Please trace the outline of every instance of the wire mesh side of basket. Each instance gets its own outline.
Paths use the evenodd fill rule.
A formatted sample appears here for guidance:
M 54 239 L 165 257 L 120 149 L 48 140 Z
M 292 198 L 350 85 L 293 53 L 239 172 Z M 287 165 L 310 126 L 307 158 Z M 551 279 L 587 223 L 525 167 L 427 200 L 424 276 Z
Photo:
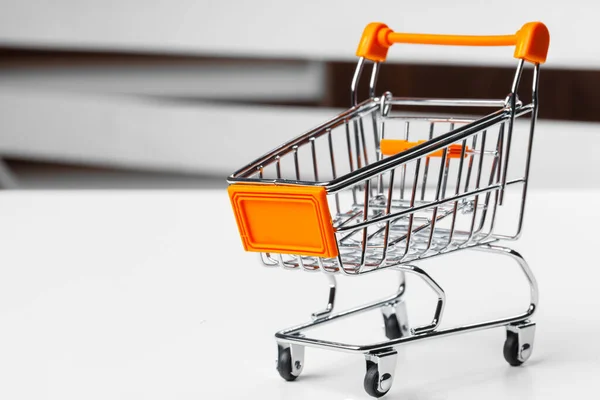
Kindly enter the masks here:
M 371 99 L 306 134 L 291 141 L 262 158 L 261 163 L 247 167 L 243 178 L 248 181 L 294 185 L 321 185 L 326 187 L 339 253 L 337 259 L 268 253 L 261 254 L 264 265 L 336 273 L 359 274 L 435 256 L 497 240 L 496 228 L 500 194 L 503 157 L 511 115 L 509 107 L 503 102 L 487 103 L 505 106 L 481 118 L 435 117 L 392 112 L 393 106 L 402 100 Z M 381 142 L 384 138 L 424 143 L 400 154 L 385 157 L 381 151 Z M 514 116 L 530 114 L 532 106 L 519 104 Z M 520 176 L 507 182 L 508 186 L 523 183 L 525 178 Z

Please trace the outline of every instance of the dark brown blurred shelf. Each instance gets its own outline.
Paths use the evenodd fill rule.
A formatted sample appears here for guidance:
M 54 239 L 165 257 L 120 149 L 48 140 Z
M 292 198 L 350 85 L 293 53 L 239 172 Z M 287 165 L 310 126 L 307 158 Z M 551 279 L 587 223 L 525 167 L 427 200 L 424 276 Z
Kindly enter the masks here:
M 427 97 L 504 98 L 508 92 L 515 69 L 507 67 L 485 67 L 412 64 L 397 64 L 389 63 L 381 68 L 378 84 L 378 89 L 389 91 L 398 96 Z M 56 51 L 0 47 L 0 74 L 3 69 L 36 68 L 42 73 L 47 68 L 82 66 L 95 67 L 134 66 L 138 67 L 201 66 L 246 66 L 277 65 L 283 68 L 303 65 L 315 61 L 299 59 L 287 59 L 175 56 L 155 54 L 142 54 L 110 52 Z M 597 106 L 600 102 L 600 70 L 586 70 L 554 69 L 551 65 L 543 67 L 540 79 L 540 118 L 556 120 L 600 122 L 600 113 Z M 228 97 L 219 101 L 229 103 L 244 103 L 320 107 L 347 108 L 349 103 L 349 85 L 355 65 L 351 62 L 324 62 L 326 70 L 325 90 L 320 100 L 268 99 L 263 95 L 255 99 L 246 95 L 242 98 Z M 521 85 L 524 100 L 531 83 L 530 74 L 524 73 Z M 188 101 L 206 100 L 190 96 L 183 99 Z M 177 96 L 172 100 L 182 100 Z

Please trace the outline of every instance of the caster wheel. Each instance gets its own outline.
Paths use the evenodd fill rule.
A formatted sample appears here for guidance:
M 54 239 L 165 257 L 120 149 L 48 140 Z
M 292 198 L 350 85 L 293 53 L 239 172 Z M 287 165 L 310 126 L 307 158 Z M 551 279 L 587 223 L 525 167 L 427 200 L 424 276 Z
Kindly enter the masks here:
M 382 314 L 384 322 L 384 328 L 386 337 L 391 340 L 402 338 L 410 335 L 410 330 L 408 324 L 408 318 L 406 302 L 401 300 L 393 304 L 385 305 L 382 309 Z
M 519 351 L 520 350 L 519 346 L 518 335 L 512 332 L 507 332 L 507 338 L 504 344 L 503 354 L 506 361 L 512 366 L 519 366 L 524 363 L 518 359 Z
M 287 381 L 293 381 L 298 377 L 292 374 L 292 358 L 290 348 L 285 348 L 279 347 L 277 365 L 277 370 L 281 377 Z
M 385 333 L 386 337 L 391 340 L 400 338 L 404 336 L 399 323 L 396 315 L 393 314 L 387 318 L 384 314 L 384 319 Z
M 287 381 L 294 381 L 302 372 L 304 361 L 304 346 L 292 344 L 287 346 L 278 345 L 278 350 L 277 369 L 281 377 Z
M 387 373 L 383 374 L 382 378 L 382 382 L 381 386 L 385 387 L 388 386 L 384 392 L 379 389 L 379 380 L 380 382 L 379 372 L 377 364 L 373 363 L 368 367 L 364 380 L 364 389 L 370 396 L 378 398 L 384 396 L 388 392 L 391 387 L 391 375 Z M 390 384 L 386 385 L 386 382 L 390 382 Z

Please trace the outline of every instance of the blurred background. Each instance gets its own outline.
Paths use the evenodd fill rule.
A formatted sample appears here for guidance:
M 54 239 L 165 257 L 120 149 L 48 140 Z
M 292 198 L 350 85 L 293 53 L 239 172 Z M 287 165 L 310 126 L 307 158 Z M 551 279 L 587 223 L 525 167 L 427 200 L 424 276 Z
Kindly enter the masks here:
M 548 187 L 600 187 L 600 177 L 584 172 L 597 170 L 600 164 L 594 150 L 600 142 L 597 130 L 600 119 L 600 57 L 596 17 L 600 5 L 586 0 L 560 1 L 461 1 L 431 0 L 427 2 L 383 1 L 306 1 L 101 0 L 0 0 L 0 183 L 3 189 L 156 188 L 224 188 L 227 175 L 276 145 L 320 123 L 349 106 L 349 84 L 356 60 L 354 53 L 364 26 L 371 21 L 383 21 L 396 31 L 465 34 L 512 34 L 528 21 L 542 20 L 551 30 L 551 43 L 548 62 L 542 70 L 540 88 L 540 121 L 533 163 L 534 185 Z M 378 81 L 378 91 L 389 90 L 397 96 L 503 98 L 508 92 L 516 62 L 512 57 L 512 48 L 452 48 L 408 45 L 394 47 Z M 586 143 L 572 159 L 558 163 L 558 157 L 576 143 Z

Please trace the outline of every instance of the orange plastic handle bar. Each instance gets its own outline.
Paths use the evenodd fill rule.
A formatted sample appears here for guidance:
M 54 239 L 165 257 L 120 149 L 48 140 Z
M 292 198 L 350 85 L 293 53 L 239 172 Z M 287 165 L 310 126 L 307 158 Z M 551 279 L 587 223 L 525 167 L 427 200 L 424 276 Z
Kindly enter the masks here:
M 423 143 L 427 140 L 420 140 L 416 142 L 410 142 L 406 140 L 396 139 L 382 139 L 380 142 L 380 150 L 383 155 L 390 156 L 400 153 Z M 458 144 L 453 144 L 448 147 L 447 155 L 446 153 L 447 158 L 460 158 L 462 153 L 462 145 Z M 437 150 L 427 155 L 427 157 L 443 157 L 443 150 Z M 469 151 L 468 145 L 464 152 Z
M 357 50 L 356 55 L 377 62 L 385 61 L 389 47 L 396 43 L 465 46 L 515 46 L 514 57 L 533 63 L 545 63 L 550 41 L 549 31 L 542 22 L 529 22 L 513 35 L 481 36 L 453 35 L 427 34 L 401 33 L 395 32 L 382 23 L 371 23 L 366 26 Z

